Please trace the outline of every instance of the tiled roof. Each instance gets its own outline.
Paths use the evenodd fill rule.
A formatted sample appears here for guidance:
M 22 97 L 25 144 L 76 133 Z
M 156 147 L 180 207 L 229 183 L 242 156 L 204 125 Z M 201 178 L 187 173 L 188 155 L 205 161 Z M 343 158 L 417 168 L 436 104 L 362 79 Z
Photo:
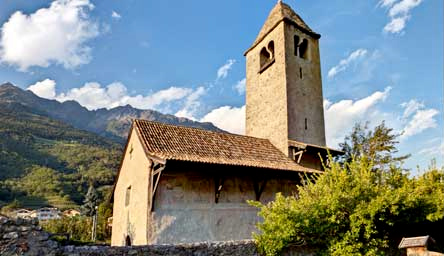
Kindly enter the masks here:
M 428 240 L 431 239 L 430 236 L 419 236 L 421 237 L 417 237 L 403 238 L 398 247 L 401 248 L 420 247 L 427 246 Z
M 279 170 L 309 172 L 319 172 L 319 171 L 301 166 L 286 156 L 269 142 L 267 139 L 263 139 L 220 132 L 216 132 L 195 128 L 171 125 L 143 120 L 135 120 L 133 126 L 138 134 L 143 144 L 148 155 L 165 160 L 175 160 L 219 164 L 241 166 L 255 167 Z
M 251 47 L 245 52 L 245 55 L 253 48 L 262 41 L 265 36 L 271 32 L 281 21 L 285 20 L 292 23 L 304 32 L 318 39 L 320 35 L 313 31 L 302 19 L 290 6 L 286 4 L 279 1 L 270 13 L 265 23 L 259 33 L 255 41 Z

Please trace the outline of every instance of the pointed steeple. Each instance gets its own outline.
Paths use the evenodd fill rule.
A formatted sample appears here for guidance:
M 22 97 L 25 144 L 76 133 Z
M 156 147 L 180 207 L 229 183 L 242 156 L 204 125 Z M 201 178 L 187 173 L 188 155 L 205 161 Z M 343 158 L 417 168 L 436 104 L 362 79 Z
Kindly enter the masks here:
M 272 31 L 281 21 L 285 21 L 290 23 L 297 27 L 303 32 L 311 36 L 316 39 L 320 39 L 320 34 L 313 31 L 294 10 L 288 5 L 282 2 L 282 0 L 278 0 L 277 4 L 275 6 L 271 11 L 269 15 L 252 46 L 246 51 L 244 55 L 245 55 L 253 48 L 262 41 L 262 39 Z

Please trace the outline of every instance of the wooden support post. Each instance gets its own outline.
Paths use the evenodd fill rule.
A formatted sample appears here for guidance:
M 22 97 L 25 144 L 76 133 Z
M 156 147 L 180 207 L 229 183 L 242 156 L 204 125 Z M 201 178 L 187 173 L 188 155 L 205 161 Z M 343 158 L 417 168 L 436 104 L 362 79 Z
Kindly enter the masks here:
M 260 201 L 261 194 L 262 194 L 265 188 L 267 181 L 267 179 L 262 179 L 262 181 L 258 180 L 254 180 L 253 182 L 254 188 L 256 199 L 256 201 Z
M 151 178 L 150 176 L 151 183 L 152 185 L 150 186 L 152 190 L 151 191 L 151 205 L 150 210 L 153 211 L 154 209 L 154 200 L 157 189 L 160 179 L 162 172 L 165 168 L 165 164 L 163 164 L 155 163 L 151 172 Z
M 215 203 L 217 204 L 219 200 L 220 194 L 223 187 L 224 179 L 220 177 L 215 177 Z

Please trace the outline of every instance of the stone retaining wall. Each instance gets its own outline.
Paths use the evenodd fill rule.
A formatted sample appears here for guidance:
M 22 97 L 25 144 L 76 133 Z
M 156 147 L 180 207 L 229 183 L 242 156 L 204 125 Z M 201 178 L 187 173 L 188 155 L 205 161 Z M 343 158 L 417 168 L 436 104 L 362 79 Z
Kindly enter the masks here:
M 22 255 L 39 256 L 41 255 L 80 256 L 130 255 L 135 256 L 141 255 L 156 256 L 168 255 L 187 256 L 191 255 L 196 256 L 215 255 L 238 256 L 259 256 L 256 246 L 253 240 L 228 241 L 220 242 L 206 242 L 185 244 L 163 245 L 155 245 L 124 247 L 100 246 L 96 245 L 90 246 L 64 246 L 55 241 L 51 240 L 51 234 L 42 230 L 36 219 L 11 219 L 0 215 L 0 255 L 5 256 Z M 304 251 L 304 248 L 298 248 L 285 253 L 283 255 L 300 256 L 313 255 Z

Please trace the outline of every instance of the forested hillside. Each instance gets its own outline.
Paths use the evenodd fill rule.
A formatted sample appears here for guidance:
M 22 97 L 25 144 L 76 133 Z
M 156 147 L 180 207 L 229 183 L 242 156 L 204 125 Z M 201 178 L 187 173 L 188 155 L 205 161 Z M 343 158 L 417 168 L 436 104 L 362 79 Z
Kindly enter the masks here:
M 88 110 L 75 101 L 59 102 L 38 97 L 30 91 L 23 90 L 9 83 L 0 85 L 0 206 L 7 205 L 17 207 L 36 208 L 48 205 L 63 208 L 77 207 L 82 203 L 90 183 L 98 189 L 103 199 L 110 192 L 120 160 L 121 154 L 132 119 L 139 118 L 173 124 L 197 127 L 217 131 L 222 131 L 210 123 L 200 123 L 184 118 L 179 118 L 172 115 L 165 115 L 156 111 L 136 109 L 130 106 L 126 106 L 110 109 Z
M 112 184 L 120 160 L 122 145 L 88 132 L 82 131 L 64 123 L 50 118 L 26 106 L 12 102 L 0 102 L 0 203 L 3 205 L 12 203 L 21 207 L 33 208 L 50 205 L 62 208 L 74 207 L 81 203 L 90 183 L 94 183 L 104 195 Z

